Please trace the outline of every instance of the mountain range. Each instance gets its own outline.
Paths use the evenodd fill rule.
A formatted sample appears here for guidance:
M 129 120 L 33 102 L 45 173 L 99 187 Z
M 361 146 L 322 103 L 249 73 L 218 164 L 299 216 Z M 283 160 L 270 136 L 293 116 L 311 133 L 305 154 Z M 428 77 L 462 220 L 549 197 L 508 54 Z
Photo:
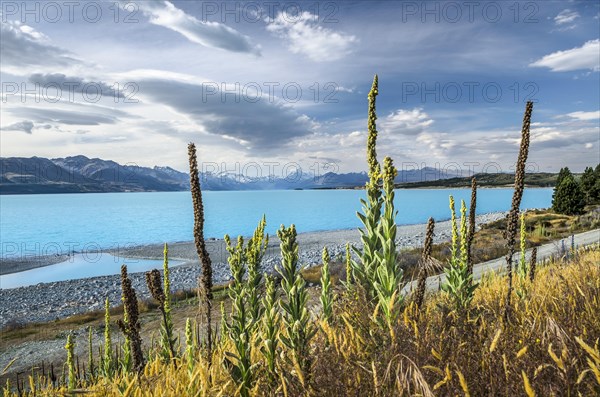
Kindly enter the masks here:
M 39 157 L 24 158 L 20 157 L 0 157 L 0 194 L 78 193 L 97 192 L 189 191 L 189 174 L 165 166 L 143 167 L 128 164 L 122 165 L 112 161 L 78 155 L 70 157 L 50 159 Z M 252 177 L 229 172 L 209 173 L 200 172 L 202 190 L 257 190 L 280 189 L 319 189 L 352 188 L 364 186 L 368 178 L 367 172 L 353 173 L 337 173 L 329 172 L 322 175 L 307 174 L 298 171 L 285 177 L 271 176 Z M 461 176 L 455 172 L 448 172 L 426 167 L 422 169 L 400 170 L 396 179 L 396 183 L 416 182 L 443 179 Z

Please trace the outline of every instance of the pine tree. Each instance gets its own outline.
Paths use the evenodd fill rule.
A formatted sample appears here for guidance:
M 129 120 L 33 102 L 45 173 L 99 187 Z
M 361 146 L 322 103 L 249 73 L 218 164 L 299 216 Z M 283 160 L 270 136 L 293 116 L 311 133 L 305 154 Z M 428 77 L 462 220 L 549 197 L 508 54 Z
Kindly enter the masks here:
M 573 176 L 569 168 L 567 167 L 563 167 L 565 168 L 561 168 L 558 175 L 556 183 L 556 186 L 559 186 L 563 180 L 564 179 L 568 176 Z
M 592 204 L 596 202 L 599 198 L 600 192 L 596 189 L 598 185 L 598 177 L 592 167 L 586 167 L 584 172 L 581 178 L 581 188 L 584 194 L 585 198 L 586 204 Z
M 579 184 L 574 179 L 572 176 L 567 176 L 562 181 L 555 189 L 553 196 L 552 207 L 555 212 L 563 214 L 572 215 L 581 213 L 584 210 L 585 200 L 584 194 Z

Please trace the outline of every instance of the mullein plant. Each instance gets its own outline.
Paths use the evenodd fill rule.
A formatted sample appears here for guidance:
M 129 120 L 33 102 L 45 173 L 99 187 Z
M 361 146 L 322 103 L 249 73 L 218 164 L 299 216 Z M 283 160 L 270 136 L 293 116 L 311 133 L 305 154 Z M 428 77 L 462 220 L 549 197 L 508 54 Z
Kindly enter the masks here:
M 403 271 L 398 261 L 396 247 L 396 238 L 397 226 L 395 220 L 397 213 L 394 207 L 394 180 L 397 174 L 391 158 L 387 157 L 384 159 L 383 182 L 383 199 L 384 209 L 377 232 L 377 236 L 380 241 L 381 250 L 375 253 L 376 259 L 376 268 L 374 276 L 373 285 L 375 289 L 378 306 L 378 310 L 383 313 L 385 321 L 391 330 L 403 303 L 402 287 Z
M 346 245 L 345 257 L 346 283 L 349 287 L 352 283 L 352 261 L 350 245 L 349 241 Z
M 260 287 L 262 280 L 262 274 L 260 271 L 260 266 L 268 245 L 269 240 L 269 236 L 265 235 L 266 219 L 264 214 L 252 237 L 249 241 L 245 250 L 245 260 L 247 264 L 248 274 L 246 285 L 248 292 L 248 309 L 250 319 L 253 325 L 257 324 L 261 318 L 262 312 L 260 292 Z
M 145 364 L 141 342 L 140 332 L 139 313 L 137 297 L 127 273 L 127 269 L 126 265 L 121 265 L 121 282 L 124 306 L 124 318 L 117 323 L 126 338 L 126 344 L 128 341 L 131 351 L 131 355 L 133 359 L 133 368 L 136 372 L 141 373 Z
M 110 324 L 110 304 L 108 296 L 105 301 L 105 308 L 104 341 L 104 354 L 102 362 L 102 367 L 103 375 L 108 378 L 112 377 L 114 369 L 114 360 L 112 348 L 112 342 Z
M 150 272 L 146 272 L 146 282 L 149 290 L 153 298 L 158 302 L 163 322 L 161 330 L 160 347 L 160 354 L 166 362 L 173 360 L 176 354 L 174 349 L 175 341 L 172 332 L 172 322 L 170 318 L 170 307 L 167 302 L 167 298 L 162 284 L 160 273 L 156 268 Z M 164 284 L 168 286 L 168 282 Z
M 322 259 L 323 265 L 321 271 L 321 293 L 320 300 L 322 305 L 323 311 L 323 318 L 327 323 L 331 323 L 332 317 L 333 299 L 333 295 L 329 267 L 330 257 L 328 251 L 326 247 L 324 247 L 322 253 Z
M 94 380 L 95 369 L 93 351 L 93 333 L 92 328 L 90 325 L 88 328 L 88 369 L 90 382 Z
M 530 260 L 529 275 L 530 282 L 534 283 L 533 282 L 535 278 L 536 267 L 537 263 L 537 246 L 532 249 L 531 259 Z
M 68 389 L 72 390 L 76 388 L 77 382 L 75 358 L 74 353 L 75 343 L 73 340 L 73 336 L 70 332 L 67 337 L 67 342 L 65 346 L 67 353 L 68 382 Z
M 125 338 L 121 346 L 119 346 L 121 350 L 117 349 L 116 365 L 119 367 L 122 372 L 126 373 L 130 372 L 133 366 L 133 362 L 131 348 L 131 341 L 127 334 L 124 334 Z M 127 308 L 124 303 L 125 301 L 125 297 L 123 293 L 121 299 L 123 303 L 123 317 L 122 321 L 124 324 L 128 323 L 128 317 Z M 117 320 L 117 325 L 119 325 L 119 320 Z M 121 356 L 118 355 L 121 354 Z
M 188 146 L 188 154 L 190 170 L 190 188 L 192 197 L 194 216 L 194 239 L 197 252 L 202 268 L 202 273 L 199 282 L 199 290 L 198 288 L 200 309 L 206 321 L 206 346 L 208 361 L 210 366 L 213 348 L 211 316 L 213 295 L 212 292 L 212 267 L 211 260 L 206 245 L 203 232 L 204 224 L 204 213 L 197 161 L 196 146 L 191 142 Z
M 196 348 L 194 335 L 193 334 L 193 329 L 191 319 L 187 317 L 186 321 L 185 332 L 186 341 L 186 345 L 185 354 L 187 363 L 187 367 L 189 374 L 192 374 L 194 369 L 195 363 Z
M 526 257 L 526 231 L 525 214 L 521 212 L 520 219 L 520 255 L 518 263 L 516 269 L 516 273 L 518 278 L 517 282 L 517 286 L 515 292 L 521 300 L 527 298 L 527 289 L 524 281 L 528 279 L 529 272 L 528 263 Z
M 517 270 L 516 272 L 520 279 L 526 279 L 528 275 L 528 264 L 526 258 L 526 230 L 525 213 L 521 213 L 520 218 L 520 255 Z
M 262 302 L 264 314 L 262 318 L 261 335 L 261 343 L 260 350 L 264 358 L 266 363 L 270 381 L 276 380 L 276 361 L 278 349 L 278 343 L 280 324 L 280 317 L 276 303 L 277 299 L 275 284 L 273 277 L 269 277 L 265 275 L 266 290 Z
M 236 246 L 232 245 L 230 237 L 225 235 L 226 248 L 229 253 L 228 260 L 232 275 L 233 281 L 229 287 L 229 295 L 232 301 L 232 307 L 231 322 L 226 327 L 229 337 L 235 348 L 235 353 L 227 353 L 228 357 L 234 358 L 234 362 L 227 360 L 228 367 L 232 377 L 238 385 L 240 395 L 244 397 L 249 396 L 249 392 L 252 384 L 252 372 L 251 355 L 252 347 L 251 334 L 252 322 L 249 317 L 248 306 L 248 296 L 249 290 L 244 284 L 246 252 L 244 248 L 243 238 L 239 235 Z
M 456 260 L 457 256 L 458 242 L 459 234 L 457 221 L 456 217 L 455 202 L 454 198 L 451 194 L 449 197 L 449 203 L 451 214 L 451 245 L 450 260 L 452 261 Z
M 418 282 L 416 291 L 415 302 L 418 308 L 421 307 L 424 299 L 426 286 L 426 280 L 429 274 L 428 267 L 429 269 L 428 263 L 431 259 L 433 237 L 434 231 L 435 223 L 433 218 L 429 218 L 427 226 L 423 252 L 419 264 Z
M 362 206 L 362 213 L 356 213 L 364 227 L 359 229 L 363 246 L 362 250 L 354 249 L 359 258 L 357 261 L 352 260 L 352 271 L 353 277 L 358 284 L 363 287 L 369 298 L 374 298 L 376 294 L 373 282 L 377 264 L 377 258 L 376 253 L 382 250 L 382 243 L 378 233 L 383 201 L 381 189 L 379 185 L 381 177 L 381 167 L 377 160 L 376 143 L 378 133 L 376 127 L 376 97 L 378 93 L 378 77 L 375 75 L 371 89 L 368 95 L 368 129 L 367 152 L 368 172 L 369 180 L 366 184 L 367 199 L 360 199 Z
M 163 354 L 166 358 L 167 353 L 171 353 L 171 359 L 174 358 L 174 347 L 177 339 L 174 335 L 174 331 L 171 307 L 171 290 L 170 273 L 168 257 L 168 246 L 165 242 L 163 254 L 164 255 L 163 266 L 163 288 L 165 300 L 162 306 L 164 313 L 164 327 L 161 331 L 161 345 Z M 167 348 L 170 348 L 170 352 L 166 352 Z
M 465 200 L 461 200 L 460 247 L 458 247 L 458 241 L 459 237 L 454 204 L 454 198 L 450 195 L 450 204 L 452 228 L 452 234 L 451 257 L 448 265 L 445 270 L 446 281 L 441 287 L 443 291 L 447 293 L 455 309 L 460 313 L 465 313 L 468 309 L 474 296 L 474 292 L 479 284 L 473 283 L 472 274 L 469 270 L 468 263 L 468 234 L 466 210 Z
M 225 308 L 224 303 L 222 300 L 220 303 L 220 312 L 221 316 L 220 327 L 220 340 L 218 340 L 222 343 L 225 342 L 227 334 L 227 322 Z
M 519 209 L 524 189 L 525 169 L 529 149 L 531 116 L 533 109 L 533 102 L 528 101 L 526 107 L 523 119 L 520 148 L 516 165 L 514 191 L 512 201 L 511 208 L 507 217 L 507 226 L 505 234 L 507 241 L 507 253 L 506 258 L 508 282 L 508 288 L 505 300 L 504 317 L 505 322 L 509 319 L 511 307 L 511 298 L 513 287 L 513 264 L 512 264 L 515 247 Z
M 473 177 L 471 182 L 471 198 L 469 210 L 469 226 L 468 230 L 467 251 L 467 263 L 469 275 L 473 273 L 473 263 L 472 252 L 471 248 L 475 233 L 476 221 L 476 212 L 477 190 L 477 184 L 476 179 L 477 178 Z
M 277 234 L 281 242 L 280 244 L 282 260 L 281 266 L 276 269 L 282 278 L 281 284 L 287 300 L 279 300 L 282 312 L 282 316 L 285 332 L 280 337 L 281 342 L 293 352 L 295 360 L 303 374 L 299 374 L 303 382 L 309 374 L 310 369 L 309 342 L 316 332 L 316 328 L 311 322 L 307 306 L 308 296 L 305 283 L 299 271 L 297 235 L 294 224 L 287 228 L 282 225 Z

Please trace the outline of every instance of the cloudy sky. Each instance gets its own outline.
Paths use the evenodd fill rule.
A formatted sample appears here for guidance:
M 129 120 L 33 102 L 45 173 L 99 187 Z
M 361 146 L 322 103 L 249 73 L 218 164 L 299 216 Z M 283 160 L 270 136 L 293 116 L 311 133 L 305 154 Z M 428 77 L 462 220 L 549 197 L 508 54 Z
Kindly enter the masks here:
M 187 142 L 197 143 L 201 163 L 243 172 L 245 165 L 257 163 L 277 174 L 289 163 L 298 163 L 304 170 L 349 172 L 367 169 L 365 159 L 367 95 L 375 72 L 379 75 L 380 91 L 377 101 L 380 156 L 391 155 L 400 169 L 418 166 L 469 168 L 482 171 L 510 170 L 516 159 L 525 100 L 534 100 L 530 170 L 555 171 L 566 165 L 577 171 L 600 162 L 600 73 L 599 3 L 595 1 L 483 2 L 284 2 L 194 2 L 190 1 L 76 2 L 31 2 L 1 1 L 1 58 L 2 106 L 0 116 L 1 156 L 63 157 L 79 154 L 146 166 L 165 165 L 186 171 Z

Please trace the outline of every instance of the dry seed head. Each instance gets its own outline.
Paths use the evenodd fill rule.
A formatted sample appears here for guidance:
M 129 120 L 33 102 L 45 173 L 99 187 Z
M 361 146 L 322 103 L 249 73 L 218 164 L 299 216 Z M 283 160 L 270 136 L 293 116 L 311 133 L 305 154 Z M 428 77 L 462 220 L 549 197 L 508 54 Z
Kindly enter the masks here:
M 516 238 L 519 209 L 524 189 L 525 167 L 529 149 L 530 131 L 531 116 L 533 108 L 533 102 L 528 101 L 526 105 L 521 134 L 521 138 L 520 149 L 516 166 L 514 192 L 512 202 L 511 209 L 507 217 L 507 226 L 506 230 L 507 248 L 508 251 L 506 257 L 508 281 L 508 289 L 505 301 L 505 308 L 504 319 L 508 319 L 511 304 L 512 282 L 512 259 L 514 252 L 514 247 Z
M 197 252 L 202 268 L 202 273 L 199 282 L 199 301 L 203 307 L 203 312 L 207 325 L 206 329 L 208 331 L 206 336 L 209 361 L 212 356 L 212 331 L 211 316 L 212 300 L 213 296 L 212 291 L 212 263 L 206 245 L 203 233 L 204 219 L 204 211 L 197 162 L 196 149 L 194 143 L 188 144 L 188 154 L 190 170 L 190 185 L 194 214 L 194 239 Z
M 537 262 L 537 247 L 534 247 L 532 250 L 530 262 L 529 275 L 530 281 L 533 282 L 535 277 L 536 266 Z
M 428 275 L 429 271 L 429 265 L 428 264 L 431 259 L 432 246 L 435 223 L 433 218 L 430 217 L 428 221 L 426 234 L 422 256 L 419 265 L 419 274 L 417 288 L 416 293 L 415 302 L 418 308 L 420 308 L 423 302 L 426 286 L 426 279 Z
M 165 300 L 165 295 L 163 290 L 161 281 L 160 272 L 156 269 L 145 273 L 147 286 L 153 298 L 158 301 L 161 307 L 162 311 L 164 306 Z
M 126 264 L 121 266 L 121 282 L 124 305 L 124 310 L 127 314 L 125 321 L 119 321 L 118 324 L 121 329 L 126 336 L 131 345 L 135 369 L 139 372 L 143 371 L 144 363 L 144 359 L 141 345 L 139 317 L 139 312 L 136 293 L 132 286 L 131 281 L 128 277 Z

